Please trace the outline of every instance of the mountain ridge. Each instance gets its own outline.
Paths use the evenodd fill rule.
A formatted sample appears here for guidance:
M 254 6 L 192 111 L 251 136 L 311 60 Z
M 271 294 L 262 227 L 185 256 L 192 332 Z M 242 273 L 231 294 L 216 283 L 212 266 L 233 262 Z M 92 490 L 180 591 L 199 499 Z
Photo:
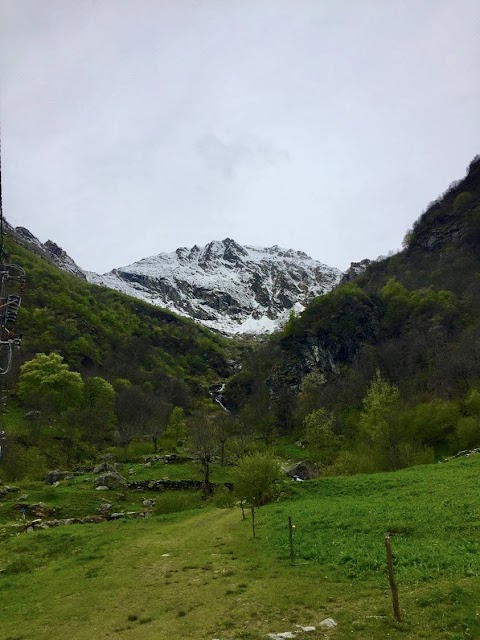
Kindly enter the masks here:
M 332 289 L 340 280 L 341 272 L 309 257 L 304 252 L 281 248 L 276 245 L 266 248 L 240 244 L 229 238 L 220 241 L 215 240 L 202 247 L 195 245 L 191 248 L 181 247 L 170 253 L 159 253 L 102 275 L 86 272 L 87 280 L 92 283 L 107 286 L 197 320 L 208 327 L 228 334 L 245 333 L 269 333 L 280 327 L 286 320 L 291 310 L 298 313 L 315 297 Z
M 113 289 L 197 321 L 209 328 L 225 334 L 269 334 L 282 327 L 292 311 L 296 314 L 300 313 L 310 301 L 334 288 L 342 279 L 342 272 L 308 256 L 305 252 L 277 246 L 261 247 L 240 244 L 230 238 L 211 241 L 204 246 L 180 247 L 171 252 L 162 252 L 101 274 L 82 269 L 61 247 L 50 239 L 43 243 L 25 227 L 14 227 L 5 221 L 5 229 L 16 241 L 33 250 L 62 270 L 90 283 Z

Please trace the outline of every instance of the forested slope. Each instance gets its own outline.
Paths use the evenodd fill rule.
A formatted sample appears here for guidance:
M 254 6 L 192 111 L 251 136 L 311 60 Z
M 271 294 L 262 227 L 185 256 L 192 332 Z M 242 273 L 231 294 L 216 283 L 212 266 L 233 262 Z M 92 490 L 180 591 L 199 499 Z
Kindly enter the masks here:
M 152 376 L 164 375 L 182 381 L 195 380 L 195 387 L 227 373 L 222 339 L 195 323 L 153 306 L 105 288 L 92 285 L 61 271 L 45 260 L 11 241 L 6 245 L 11 251 L 11 260 L 22 265 L 27 273 L 27 289 L 23 297 L 16 332 L 24 335 L 18 362 L 28 360 L 37 352 L 58 351 L 74 370 L 100 373 L 107 378 L 124 377 L 136 383 L 152 382 Z
M 452 185 L 444 195 L 430 205 L 405 238 L 405 250 L 391 257 L 372 264 L 362 275 L 313 301 L 299 317 L 290 319 L 282 333 L 276 335 L 253 355 L 244 370 L 232 379 L 226 394 L 232 409 L 263 415 L 266 429 L 297 430 L 305 435 L 306 417 L 316 412 L 317 436 L 310 435 L 320 449 L 331 449 L 330 461 L 337 459 L 339 451 L 355 451 L 359 460 L 361 447 L 372 447 L 374 443 L 390 454 L 378 464 L 379 468 L 402 466 L 463 447 L 480 445 L 480 220 L 480 161 L 478 157 L 470 164 L 466 178 Z M 385 409 L 368 416 L 368 397 Z
M 7 406 L 0 429 L 6 433 L 3 442 L 3 472 L 10 464 L 13 470 L 6 475 L 17 477 L 21 469 L 30 468 L 32 477 L 40 476 L 47 467 L 70 465 L 93 456 L 106 447 L 147 438 L 154 442 L 163 434 L 175 407 L 177 417 L 211 404 L 210 386 L 229 375 L 224 339 L 193 322 L 114 291 L 93 285 L 60 270 L 44 258 L 7 237 L 6 246 L 11 262 L 20 264 L 26 271 L 27 283 L 16 325 L 16 336 L 23 336 L 21 350 L 15 351 L 12 371 L 1 379 Z

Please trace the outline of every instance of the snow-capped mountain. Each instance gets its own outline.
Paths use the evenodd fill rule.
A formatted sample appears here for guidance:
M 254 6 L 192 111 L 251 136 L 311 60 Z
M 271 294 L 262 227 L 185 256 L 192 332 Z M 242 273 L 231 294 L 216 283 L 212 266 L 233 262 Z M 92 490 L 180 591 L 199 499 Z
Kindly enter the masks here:
M 162 253 L 101 275 L 90 272 L 84 272 L 89 282 L 109 287 L 197 320 L 206 326 L 229 334 L 246 333 L 259 334 L 273 331 L 284 323 L 293 308 L 297 313 L 313 298 L 332 289 L 340 280 L 341 272 L 311 258 L 302 252 L 282 249 L 277 246 L 266 248 L 243 246 L 228 238 L 222 241 L 213 241 L 203 247 L 181 248 L 171 253 Z
M 161 253 L 102 275 L 82 270 L 63 249 L 49 239 L 44 244 L 25 227 L 13 227 L 4 220 L 5 230 L 18 242 L 32 249 L 65 271 L 92 283 L 109 287 L 196 320 L 208 327 L 229 334 L 258 334 L 272 332 L 283 325 L 292 309 L 298 314 L 312 298 L 335 288 L 343 274 L 337 269 L 329 267 L 299 251 L 282 249 L 277 246 L 262 248 L 241 245 L 230 239 L 211 242 L 204 247 L 180 248 L 171 253 Z

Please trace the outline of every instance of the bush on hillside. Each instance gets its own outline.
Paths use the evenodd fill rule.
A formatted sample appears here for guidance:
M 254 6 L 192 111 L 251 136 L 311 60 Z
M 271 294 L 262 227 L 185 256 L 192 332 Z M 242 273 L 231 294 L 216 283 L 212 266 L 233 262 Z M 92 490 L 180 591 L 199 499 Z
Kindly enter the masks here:
M 236 496 L 241 500 L 245 500 L 251 505 L 260 506 L 266 503 L 274 497 L 278 491 L 278 482 L 282 476 L 281 468 L 278 461 L 271 455 L 267 453 L 257 453 L 246 456 L 240 460 L 232 475 Z

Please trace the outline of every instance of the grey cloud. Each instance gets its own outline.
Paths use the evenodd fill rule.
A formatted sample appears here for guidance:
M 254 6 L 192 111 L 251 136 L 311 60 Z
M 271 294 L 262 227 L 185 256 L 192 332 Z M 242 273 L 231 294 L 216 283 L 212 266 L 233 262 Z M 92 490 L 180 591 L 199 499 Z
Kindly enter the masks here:
M 277 149 L 266 141 L 251 136 L 240 139 L 228 141 L 220 139 L 217 135 L 210 133 L 202 136 L 196 143 L 196 148 L 207 167 L 219 173 L 225 178 L 230 179 L 234 178 L 238 170 L 243 166 L 249 166 L 258 161 L 273 164 L 283 161 L 288 160 L 288 153 L 284 150 Z

